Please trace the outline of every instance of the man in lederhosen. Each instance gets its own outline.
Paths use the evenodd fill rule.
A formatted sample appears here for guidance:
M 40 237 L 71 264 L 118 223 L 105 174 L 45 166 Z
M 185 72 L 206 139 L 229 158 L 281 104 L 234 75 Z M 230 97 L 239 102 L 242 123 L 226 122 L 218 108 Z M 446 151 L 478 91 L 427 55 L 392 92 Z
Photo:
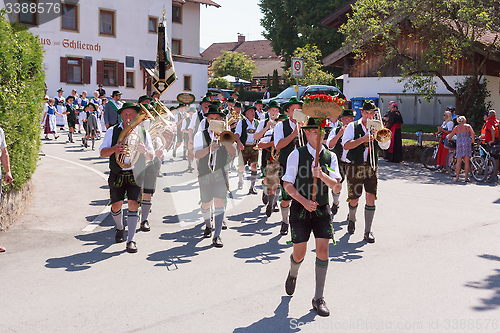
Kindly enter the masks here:
M 104 116 L 105 128 L 109 128 L 114 125 L 119 123 L 119 117 L 117 111 L 121 108 L 123 103 L 120 100 L 122 95 L 120 91 L 116 90 L 112 92 L 112 99 L 107 102 L 104 107 Z
M 333 203 L 331 207 L 332 215 L 336 215 L 338 211 L 339 207 L 339 203 L 340 193 L 342 188 L 342 184 L 345 178 L 345 165 L 347 161 L 346 157 L 347 151 L 343 149 L 342 142 L 342 137 L 347 126 L 350 123 L 354 120 L 355 112 L 353 109 L 344 109 L 340 117 L 340 120 L 336 122 L 337 126 L 333 128 L 330 132 L 326 143 L 328 148 L 333 151 L 336 155 L 339 166 L 339 170 L 342 177 L 340 183 L 334 188 L 332 193 L 333 199 Z
M 177 140 L 171 156 L 176 157 L 176 152 L 178 148 L 182 145 L 184 141 L 183 138 L 184 136 L 182 130 L 186 127 L 187 119 L 189 115 L 186 111 L 186 107 L 183 103 L 179 103 L 179 104 L 176 108 L 175 121 L 177 128 Z M 184 144 L 183 151 L 183 160 L 187 160 L 187 148 L 186 144 Z M 189 129 L 189 124 L 188 127 Z
M 215 228 L 212 243 L 215 247 L 222 247 L 223 245 L 220 235 L 223 223 L 226 197 L 228 192 L 228 183 L 227 172 L 229 161 L 235 153 L 235 149 L 233 145 L 222 145 L 214 141 L 216 134 L 206 129 L 197 133 L 194 138 L 194 154 L 198 161 L 198 176 L 201 200 L 201 211 L 206 227 L 204 233 L 204 238 L 210 238 L 213 230 L 211 219 L 212 215 L 211 211 L 212 201 L 214 202 L 214 216 Z M 222 120 L 225 114 L 216 106 L 212 104 L 206 114 L 208 122 L 215 120 Z
M 286 173 L 286 162 L 290 154 L 295 148 L 298 135 L 298 128 L 296 125 L 297 121 L 293 117 L 294 110 L 301 108 L 303 103 L 296 97 L 292 97 L 288 102 L 283 105 L 284 112 L 290 119 L 278 123 L 274 130 L 274 146 L 279 152 L 279 162 L 282 170 L 280 173 L 280 178 Z M 281 197 L 282 198 L 281 205 L 282 221 L 280 233 L 283 235 L 287 235 L 288 231 L 290 207 L 289 208 L 291 198 L 283 187 L 283 181 L 281 178 L 281 184 L 282 188 Z
M 280 111 L 279 105 L 274 99 L 267 105 L 267 111 L 264 115 L 264 120 L 259 121 L 259 125 L 255 134 L 256 142 L 269 135 L 272 136 L 274 132 L 274 127 Z M 264 146 L 261 150 L 261 171 L 264 175 L 267 162 L 270 158 L 272 144 L 274 139 L 272 137 L 268 140 L 264 140 L 263 145 Z M 263 203 L 267 205 L 268 193 L 265 184 L 262 186 L 264 187 L 262 199 Z M 269 121 L 272 119 L 274 121 Z
M 126 250 L 130 253 L 138 252 L 134 237 L 139 218 L 138 211 L 138 204 L 141 188 L 136 184 L 133 167 L 122 169 L 116 160 L 116 155 L 124 152 L 124 145 L 117 142 L 121 132 L 137 115 L 141 108 L 134 103 L 127 102 L 123 104 L 117 113 L 122 117 L 123 121 L 107 130 L 100 148 L 100 156 L 104 158 L 109 158 L 109 162 L 110 174 L 108 180 L 110 190 L 111 204 L 111 214 L 116 224 L 115 241 L 119 243 L 124 241 L 124 229 L 122 207 L 124 198 L 126 193 L 128 204 L 128 214 L 127 218 L 128 232 Z M 150 160 L 154 157 L 154 153 L 149 133 L 142 127 L 137 127 L 133 130 L 139 135 L 141 141 L 137 146 L 138 152 L 144 155 L 145 159 Z M 125 163 L 129 162 L 125 157 Z
M 284 189 L 293 198 L 290 211 L 291 238 L 293 245 L 293 252 L 290 258 L 290 269 L 285 284 L 285 291 L 289 296 L 294 293 L 299 268 L 305 257 L 309 238 L 312 230 L 316 243 L 316 258 L 315 271 L 316 283 L 315 294 L 312 300 L 313 307 L 320 316 L 329 316 L 329 311 L 324 300 L 323 294 L 328 266 L 328 244 L 333 235 L 329 203 L 329 191 L 339 183 L 341 177 L 338 168 L 336 155 L 322 145 L 317 142 L 318 135 L 324 135 L 319 126 L 323 119 L 309 118 L 307 125 L 303 127 L 307 140 L 307 145 L 294 150 L 287 159 L 286 172 L 283 178 Z M 315 168 L 316 149 L 320 149 L 318 157 L 318 166 Z M 314 184 L 314 177 L 318 178 L 316 188 Z M 313 193 L 317 194 L 313 202 Z
M 209 98 L 208 97 L 204 97 L 200 103 L 201 109 L 201 110 L 194 114 L 191 118 L 189 127 L 188 132 L 189 130 L 188 136 L 189 134 L 189 141 L 192 145 L 193 143 L 193 139 L 195 134 L 197 134 L 199 127 L 200 123 L 205 119 L 205 115 L 208 111 L 211 104 L 211 102 Z
M 349 210 L 348 219 L 348 232 L 352 235 L 355 231 L 356 214 L 359 198 L 362 194 L 363 186 L 366 193 L 365 218 L 364 240 L 370 243 L 374 243 L 375 239 L 371 230 L 373 220 L 375 211 L 375 203 L 377 191 L 378 177 L 378 153 L 379 149 L 387 150 L 390 145 L 390 140 L 384 143 L 374 142 L 373 148 L 374 152 L 369 152 L 369 141 L 373 141 L 373 137 L 367 128 L 367 120 L 373 118 L 375 113 L 378 109 L 372 100 L 365 100 L 362 107 L 361 112 L 362 118 L 349 124 L 346 128 L 342 140 L 343 149 L 348 150 L 346 157 L 350 163 L 346 165 L 346 175 L 348 190 L 348 206 Z M 370 164 L 370 154 L 374 154 L 375 158 L 375 169 Z
M 240 149 L 242 154 L 239 165 L 238 172 L 239 181 L 238 184 L 238 188 L 242 188 L 243 182 L 243 172 L 247 164 L 250 164 L 251 172 L 250 186 L 248 194 L 257 194 L 255 188 L 255 184 L 257 177 L 257 166 L 259 150 L 254 148 L 256 148 L 256 142 L 254 135 L 258 126 L 259 122 L 255 117 L 255 112 L 256 108 L 253 106 L 247 106 L 244 112 L 244 118 L 238 121 L 235 131 L 237 145 Z
M 254 104 L 256 108 L 256 118 L 260 121 L 264 120 L 265 119 L 267 115 L 263 108 L 264 106 L 262 100 L 257 100 Z

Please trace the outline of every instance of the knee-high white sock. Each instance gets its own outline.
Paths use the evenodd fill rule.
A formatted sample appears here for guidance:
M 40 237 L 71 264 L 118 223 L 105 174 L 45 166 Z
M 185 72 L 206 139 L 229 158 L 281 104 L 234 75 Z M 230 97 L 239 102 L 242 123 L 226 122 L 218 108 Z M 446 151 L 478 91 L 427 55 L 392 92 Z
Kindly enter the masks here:
M 251 171 L 251 185 L 250 185 L 252 189 L 255 185 L 255 184 L 257 177 L 257 171 Z
M 214 238 L 219 237 L 222 229 L 222 225 L 224 216 L 224 208 L 215 208 L 214 213 L 214 219 L 215 225 Z
M 339 204 L 340 192 L 338 193 L 332 193 L 333 200 L 333 204 L 338 206 Z
M 375 206 L 371 206 L 365 205 L 365 228 L 364 232 L 368 234 L 371 230 L 372 225 L 375 212 Z
M 118 230 L 122 230 L 124 229 L 123 220 L 123 213 L 121 208 L 118 212 L 113 212 L 112 208 L 111 210 L 111 214 Z
M 141 223 L 148 219 L 149 213 L 150 213 L 151 205 L 152 205 L 151 200 L 143 200 L 141 204 Z
M 316 279 L 315 300 L 317 300 L 323 297 L 324 288 L 325 284 L 326 277 L 328 265 L 328 260 L 322 261 L 324 260 L 321 260 L 316 257 L 315 272 Z
M 211 207 L 209 207 L 209 208 L 205 210 L 206 209 L 201 208 L 202 217 L 203 217 L 205 223 L 207 228 L 212 228 L 211 217 Z
M 285 224 L 289 224 L 289 216 L 290 206 L 285 207 L 281 206 L 282 220 Z
M 348 217 L 349 221 L 357 222 L 356 221 L 356 213 L 358 205 L 357 205 L 353 207 L 349 202 L 348 207 L 349 208 Z
M 127 242 L 133 241 L 133 239 L 135 235 L 136 229 L 138 222 L 139 216 L 137 211 L 129 211 L 128 214 L 127 219 L 128 231 Z
M 291 263 L 290 270 L 289 272 L 291 277 L 295 277 L 295 279 L 298 275 L 298 271 L 300 267 L 300 266 L 304 259 L 298 263 L 294 261 L 293 256 L 293 252 L 290 256 L 290 261 Z

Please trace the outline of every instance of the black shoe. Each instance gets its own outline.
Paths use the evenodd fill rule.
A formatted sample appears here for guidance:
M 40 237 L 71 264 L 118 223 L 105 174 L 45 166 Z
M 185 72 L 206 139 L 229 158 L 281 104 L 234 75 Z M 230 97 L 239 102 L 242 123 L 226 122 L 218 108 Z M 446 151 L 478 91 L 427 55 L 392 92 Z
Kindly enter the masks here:
M 214 229 L 206 227 L 204 233 L 204 238 L 210 238 L 212 235 L 212 230 Z
M 135 241 L 129 241 L 131 242 L 127 242 L 126 249 L 127 252 L 130 253 L 135 253 L 137 252 L 137 248 L 136 243 Z
M 115 234 L 115 239 L 116 243 L 120 243 L 124 241 L 124 229 L 122 230 L 116 229 Z
M 227 224 L 225 219 L 223 219 L 222 224 L 222 230 L 226 230 L 227 228 Z
M 375 240 L 374 236 L 372 232 L 369 232 L 364 234 L 364 240 L 369 243 L 374 243 L 375 241 Z
M 141 222 L 140 227 L 141 230 L 145 232 L 151 231 L 150 230 L 150 226 L 148 220 L 144 220 L 146 221 Z
M 317 311 L 318 315 L 323 316 L 329 316 L 330 314 L 330 312 L 326 305 L 326 303 L 323 297 L 317 300 L 313 299 L 312 302 L 313 309 Z
M 248 194 L 256 194 L 254 195 L 258 194 L 254 187 L 250 187 Z
M 288 233 L 288 224 L 285 223 L 283 222 L 282 221 L 280 233 L 282 235 L 287 235 Z
M 212 241 L 212 243 L 215 247 L 219 247 L 219 248 L 223 247 L 223 244 L 221 239 L 219 235 L 218 237 L 214 237 Z
M 290 274 L 289 272 L 285 283 L 285 290 L 288 296 L 289 295 L 293 295 L 295 289 L 296 283 L 296 279 L 298 278 L 290 276 Z
M 241 190 L 243 187 L 243 182 L 240 182 L 239 180 L 238 185 L 238 190 Z
M 280 211 L 278 205 L 276 204 L 272 207 L 274 207 L 273 210 L 273 212 L 279 212 Z
M 355 230 L 355 222 L 349 220 L 348 224 L 348 228 L 347 229 L 349 234 L 354 234 Z
M 268 202 L 268 195 L 264 192 L 263 191 L 262 197 L 262 201 L 265 206 Z
M 339 205 L 333 204 L 332 203 L 331 210 L 332 215 L 336 215 L 338 211 L 339 207 Z

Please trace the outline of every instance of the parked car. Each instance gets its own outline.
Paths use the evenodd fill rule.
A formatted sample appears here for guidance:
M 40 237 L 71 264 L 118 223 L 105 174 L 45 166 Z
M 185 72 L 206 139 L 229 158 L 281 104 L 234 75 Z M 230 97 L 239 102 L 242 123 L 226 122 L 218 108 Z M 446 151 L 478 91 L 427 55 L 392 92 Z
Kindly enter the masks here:
M 219 99 L 222 103 L 224 101 L 231 96 L 230 93 L 234 90 L 226 89 L 212 88 L 208 88 L 208 91 L 210 91 L 215 94 L 215 97 L 218 101 Z
M 302 99 L 304 96 L 318 94 L 325 94 L 335 96 L 339 96 L 337 97 L 346 99 L 342 92 L 338 88 L 334 86 L 318 85 L 312 85 L 308 86 L 298 86 L 299 91 L 298 93 L 299 99 Z M 295 90 L 295 86 L 290 86 L 283 91 L 275 97 L 268 99 L 264 99 L 263 102 L 264 105 L 268 104 L 272 100 L 276 100 L 280 104 L 287 102 L 291 98 L 298 95 Z

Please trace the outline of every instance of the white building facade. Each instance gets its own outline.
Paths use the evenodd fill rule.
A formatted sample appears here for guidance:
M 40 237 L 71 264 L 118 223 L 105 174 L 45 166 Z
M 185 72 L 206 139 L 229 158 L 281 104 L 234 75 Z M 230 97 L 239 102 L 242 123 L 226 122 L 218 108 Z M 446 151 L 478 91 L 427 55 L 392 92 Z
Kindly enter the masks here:
M 207 78 L 208 62 L 200 57 L 200 6 L 204 4 L 219 7 L 219 5 L 209 0 L 149 0 L 135 1 L 113 0 L 86 0 L 77 2 L 61 1 L 61 16 L 44 23 L 41 14 L 12 14 L 14 18 L 29 27 L 29 31 L 38 36 L 39 41 L 45 48 L 44 65 L 46 76 L 47 94 L 52 97 L 56 95 L 57 89 L 62 88 L 65 96 L 69 95 L 72 89 L 76 89 L 78 94 L 85 90 L 90 97 L 101 83 L 108 97 L 115 90 L 119 90 L 124 100 L 136 100 L 140 95 L 151 94 L 153 79 L 147 69 L 155 66 L 158 43 L 157 26 L 165 8 L 165 20 L 168 40 L 172 53 L 177 80 L 160 98 L 168 104 L 174 104 L 178 93 L 193 93 L 199 101 L 207 90 Z M 38 4 L 38 0 L 20 0 L 21 4 L 26 3 L 34 3 Z

